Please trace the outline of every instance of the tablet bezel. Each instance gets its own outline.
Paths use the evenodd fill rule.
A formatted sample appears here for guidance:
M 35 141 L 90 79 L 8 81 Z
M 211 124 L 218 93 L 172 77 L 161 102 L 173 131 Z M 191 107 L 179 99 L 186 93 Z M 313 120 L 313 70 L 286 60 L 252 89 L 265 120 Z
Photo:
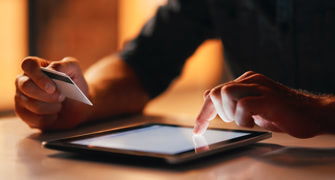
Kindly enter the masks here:
M 207 151 L 195 152 L 194 148 L 180 153 L 174 154 L 169 154 L 148 152 L 140 151 L 119 149 L 102 147 L 98 146 L 93 146 L 83 145 L 71 143 L 71 141 L 80 140 L 109 134 L 122 132 L 137 129 L 156 125 L 178 127 L 182 127 L 193 128 L 189 126 L 176 125 L 157 123 L 148 123 L 146 124 L 140 125 L 118 129 L 102 131 L 92 133 L 69 137 L 61 139 L 50 141 L 45 141 L 42 143 L 45 148 L 77 153 L 96 153 L 109 154 L 129 156 L 150 158 L 162 160 L 170 164 L 176 164 L 200 158 L 211 155 L 216 153 L 225 151 L 250 144 L 272 137 L 272 133 L 268 132 L 259 131 L 239 130 L 225 129 L 213 128 L 208 129 L 232 132 L 251 133 L 239 137 L 223 141 L 209 145 L 209 150 Z

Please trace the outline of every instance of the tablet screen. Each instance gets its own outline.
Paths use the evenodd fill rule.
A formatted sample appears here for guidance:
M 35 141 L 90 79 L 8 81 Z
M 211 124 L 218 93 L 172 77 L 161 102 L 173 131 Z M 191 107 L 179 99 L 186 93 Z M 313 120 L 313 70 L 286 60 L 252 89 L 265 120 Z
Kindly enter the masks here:
M 165 154 L 172 155 L 195 149 L 201 147 L 236 138 L 251 134 L 248 132 L 239 132 L 216 130 L 211 129 L 207 130 L 203 136 L 193 136 L 193 129 L 188 127 L 167 126 L 161 125 L 154 125 L 125 131 L 108 134 L 76 140 L 71 141 L 70 143 L 74 144 L 99 147 L 110 148 L 124 150 L 129 150 Z

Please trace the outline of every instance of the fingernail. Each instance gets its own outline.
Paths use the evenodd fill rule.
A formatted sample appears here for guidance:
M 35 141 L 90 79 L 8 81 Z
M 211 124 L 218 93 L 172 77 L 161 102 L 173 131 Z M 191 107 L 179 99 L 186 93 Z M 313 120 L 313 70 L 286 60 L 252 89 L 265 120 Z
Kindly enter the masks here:
M 60 94 L 59 98 L 59 102 L 63 102 L 65 100 L 65 96 L 62 94 Z
M 46 83 L 45 88 L 48 93 L 53 93 L 54 92 L 54 88 L 52 84 L 50 83 Z

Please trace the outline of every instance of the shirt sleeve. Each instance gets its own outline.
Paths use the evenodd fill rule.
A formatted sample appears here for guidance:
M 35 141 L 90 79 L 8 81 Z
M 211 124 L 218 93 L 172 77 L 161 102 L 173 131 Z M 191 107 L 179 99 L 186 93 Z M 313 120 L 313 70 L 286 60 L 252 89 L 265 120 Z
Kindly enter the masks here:
M 145 24 L 140 33 L 136 38 L 126 44 L 123 50 L 120 54 L 122 59 L 132 68 L 139 79 L 143 87 L 149 94 L 151 98 L 157 96 L 167 88 L 173 79 L 177 77 L 181 72 L 186 59 L 191 56 L 198 46 L 205 40 L 214 36 L 212 25 L 210 20 L 206 2 L 203 0 L 169 0 L 167 4 L 158 8 L 155 16 Z

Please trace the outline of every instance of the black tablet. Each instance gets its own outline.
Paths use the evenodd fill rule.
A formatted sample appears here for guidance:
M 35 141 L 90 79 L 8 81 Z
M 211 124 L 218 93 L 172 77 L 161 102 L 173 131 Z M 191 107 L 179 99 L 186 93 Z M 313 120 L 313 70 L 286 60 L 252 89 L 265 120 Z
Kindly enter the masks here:
M 44 147 L 64 151 L 79 153 L 87 153 L 122 156 L 126 156 L 131 158 L 142 157 L 140 158 L 162 160 L 170 164 L 176 164 L 200 158 L 250 144 L 271 137 L 271 133 L 266 132 L 239 130 L 217 129 L 208 129 L 203 136 L 194 136 L 192 127 L 162 124 L 147 124 L 138 126 L 115 130 L 93 133 L 51 141 L 43 142 Z

